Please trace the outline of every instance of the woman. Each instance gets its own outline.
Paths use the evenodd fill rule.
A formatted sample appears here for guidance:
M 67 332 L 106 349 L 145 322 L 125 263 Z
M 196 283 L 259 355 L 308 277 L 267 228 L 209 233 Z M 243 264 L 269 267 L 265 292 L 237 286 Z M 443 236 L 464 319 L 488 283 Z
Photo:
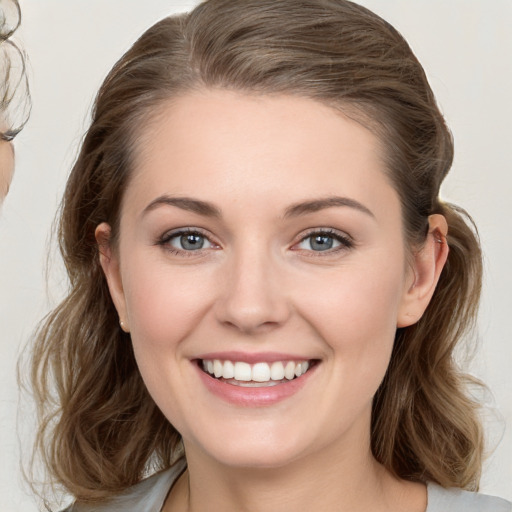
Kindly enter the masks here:
M 76 500 L 69 510 L 197 511 L 202 510 L 372 510 L 377 511 L 510 510 L 509 502 L 464 491 L 477 490 L 482 458 L 482 435 L 475 402 L 467 396 L 468 377 L 460 373 L 452 359 L 453 349 L 475 319 L 481 282 L 481 256 L 478 241 L 462 209 L 439 201 L 439 188 L 452 163 L 453 143 L 422 69 L 403 38 L 388 24 L 361 6 L 341 0 L 207 0 L 188 15 L 165 19 L 148 30 L 114 67 L 98 93 L 91 124 L 66 189 L 60 220 L 60 242 L 71 285 L 69 295 L 41 326 L 34 353 L 32 377 L 42 416 L 38 442 L 50 473 Z
M 14 150 L 11 142 L 27 121 L 30 109 L 30 99 L 23 55 L 14 42 L 10 39 L 21 23 L 21 11 L 17 0 L 12 0 L 4 3 L 0 8 L 0 70 L 1 74 L 0 89 L 0 204 L 7 194 L 10 186 L 14 169 Z

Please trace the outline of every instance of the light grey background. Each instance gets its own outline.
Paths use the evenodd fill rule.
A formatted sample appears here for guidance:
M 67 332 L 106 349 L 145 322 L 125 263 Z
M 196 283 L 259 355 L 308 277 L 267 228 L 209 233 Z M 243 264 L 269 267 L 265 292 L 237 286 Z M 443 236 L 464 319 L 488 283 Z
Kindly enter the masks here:
M 58 298 L 63 280 L 57 257 L 48 291 L 45 284 L 44 263 L 51 224 L 69 170 L 85 127 L 93 97 L 107 71 L 143 30 L 165 15 L 190 8 L 196 2 L 160 0 L 22 0 L 23 30 L 19 34 L 30 56 L 34 107 L 31 120 L 16 142 L 17 162 L 14 183 L 1 213 L 0 230 L 0 455 L 0 510 L 30 512 L 37 510 L 29 491 L 22 486 L 19 465 L 21 457 L 16 431 L 17 387 L 15 373 L 16 359 L 38 320 Z M 512 1 L 505 0 L 363 0 L 363 4 L 376 11 L 398 28 L 408 40 L 426 69 L 443 111 L 455 135 L 456 155 L 454 168 L 443 190 L 443 196 L 462 205 L 471 212 L 480 229 L 486 260 L 486 277 L 480 325 L 480 347 L 472 367 L 475 374 L 485 379 L 492 391 L 486 423 L 492 446 L 502 441 L 486 463 L 482 484 L 483 491 L 512 499 L 512 349 L 511 330 L 512 306 L 511 237 L 512 157 L 512 34 Z M 27 458 L 32 417 L 27 408 L 20 418 L 19 437 Z

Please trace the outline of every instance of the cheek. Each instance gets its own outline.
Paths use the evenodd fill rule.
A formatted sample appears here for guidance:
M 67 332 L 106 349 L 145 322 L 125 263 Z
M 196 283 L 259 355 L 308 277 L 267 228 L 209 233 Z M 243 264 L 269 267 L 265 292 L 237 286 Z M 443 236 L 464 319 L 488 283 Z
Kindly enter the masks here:
M 303 315 L 308 316 L 322 316 L 324 325 L 329 326 L 333 329 L 340 329 L 340 333 L 350 331 L 356 336 L 358 332 L 362 334 L 369 331 L 378 330 L 383 327 L 389 332 L 395 330 L 399 305 L 403 294 L 403 274 L 395 263 L 396 271 L 364 266 L 347 268 L 320 278 L 316 277 L 309 282 L 303 278 L 301 282 L 304 286 L 301 300 Z M 312 290 L 308 294 L 305 290 Z
M 10 142 L 2 141 L 0 139 L 0 193 L 7 193 L 8 188 L 11 181 L 14 169 L 14 155 L 12 145 Z
M 368 383 L 369 389 L 378 386 L 386 371 L 393 346 L 399 306 L 403 295 L 403 267 L 395 261 L 385 265 L 374 266 L 366 265 L 341 269 L 324 280 L 318 278 L 313 282 L 303 282 L 305 289 L 322 290 L 322 293 L 303 293 L 299 302 L 301 313 L 317 331 L 328 346 L 334 361 L 344 375 L 350 374 L 353 380 Z
M 134 345 L 143 345 L 145 350 L 154 351 L 157 358 L 165 349 L 173 348 L 197 326 L 198 319 L 209 306 L 209 297 L 213 297 L 213 287 L 209 278 L 202 273 L 190 267 L 176 268 L 163 264 L 152 264 L 149 258 L 134 258 L 127 262 L 127 278 L 123 281 L 128 315 Z
M 7 195 L 12 180 L 13 168 L 11 167 L 5 167 L 3 161 L 0 161 L 0 201 Z

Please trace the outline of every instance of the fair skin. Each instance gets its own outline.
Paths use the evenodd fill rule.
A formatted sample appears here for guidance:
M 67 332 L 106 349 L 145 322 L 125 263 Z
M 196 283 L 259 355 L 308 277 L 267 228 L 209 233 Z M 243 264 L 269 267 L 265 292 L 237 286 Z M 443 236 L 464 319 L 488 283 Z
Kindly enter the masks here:
M 7 194 L 11 183 L 14 170 L 14 151 L 12 143 L 0 139 L 0 204 Z
M 137 149 L 136 169 L 123 198 L 118 248 L 110 246 L 110 225 L 100 224 L 95 233 L 101 249 L 101 261 L 123 328 L 130 332 L 140 372 L 153 399 L 184 439 L 188 468 L 171 491 L 163 510 L 197 512 L 206 510 L 239 511 L 425 511 L 426 487 L 394 478 L 372 457 L 370 446 L 371 402 L 388 366 L 396 328 L 416 323 L 428 305 L 447 254 L 447 246 L 435 241 L 446 234 L 446 222 L 440 215 L 430 217 L 430 232 L 422 249 L 409 253 L 404 242 L 400 201 L 383 170 L 381 147 L 372 132 L 331 109 L 309 99 L 283 96 L 253 96 L 219 90 L 195 92 L 170 101 L 146 128 Z M 206 367 L 214 361 L 240 363 L 254 370 L 254 362 L 265 368 L 307 363 L 310 368 L 297 378 L 250 382 L 221 373 L 218 379 Z

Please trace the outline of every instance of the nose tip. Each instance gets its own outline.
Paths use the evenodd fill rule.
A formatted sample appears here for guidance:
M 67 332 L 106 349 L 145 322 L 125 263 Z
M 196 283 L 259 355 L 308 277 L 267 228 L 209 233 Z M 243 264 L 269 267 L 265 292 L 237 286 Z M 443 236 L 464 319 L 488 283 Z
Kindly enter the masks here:
M 246 311 L 241 314 L 233 315 L 223 321 L 223 325 L 233 328 L 244 334 L 251 334 L 259 332 L 265 332 L 279 325 L 280 322 L 262 319 L 258 311 Z
M 268 264 L 260 265 L 240 265 L 236 268 L 232 268 L 221 285 L 222 290 L 217 301 L 216 313 L 218 321 L 228 327 L 234 328 L 244 333 L 263 332 L 277 327 L 286 321 L 290 313 L 290 308 L 282 287 L 273 268 Z

